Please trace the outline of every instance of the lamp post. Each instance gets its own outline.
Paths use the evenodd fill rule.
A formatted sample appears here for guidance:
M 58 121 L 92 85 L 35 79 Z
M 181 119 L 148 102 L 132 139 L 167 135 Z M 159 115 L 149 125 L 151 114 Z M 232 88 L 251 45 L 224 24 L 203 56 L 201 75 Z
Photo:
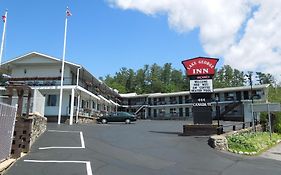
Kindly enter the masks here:
M 216 116 L 218 123 L 218 134 L 221 134 L 222 131 L 220 127 L 220 106 L 218 105 L 219 99 L 219 97 L 217 96 L 215 97 L 216 107 Z
M 252 111 L 253 125 L 255 131 L 256 133 L 256 126 L 255 128 L 256 123 L 256 119 L 254 114 L 253 111 L 253 102 L 254 104 L 253 95 L 253 87 L 252 76 L 253 72 L 251 71 L 249 71 L 247 75 L 246 73 L 246 77 L 248 78 L 250 86 L 251 90 L 250 88 L 251 93 L 251 97 L 250 95 L 251 101 L 251 107 Z

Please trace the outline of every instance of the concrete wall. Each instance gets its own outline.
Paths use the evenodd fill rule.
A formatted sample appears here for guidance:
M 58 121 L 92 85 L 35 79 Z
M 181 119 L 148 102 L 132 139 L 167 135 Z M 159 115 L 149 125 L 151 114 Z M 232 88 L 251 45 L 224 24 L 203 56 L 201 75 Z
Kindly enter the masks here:
M 33 113 L 38 113 L 42 116 L 44 116 L 45 112 L 45 97 L 41 94 L 39 90 L 35 89 L 33 95 L 34 93 L 33 97 L 32 110 Z

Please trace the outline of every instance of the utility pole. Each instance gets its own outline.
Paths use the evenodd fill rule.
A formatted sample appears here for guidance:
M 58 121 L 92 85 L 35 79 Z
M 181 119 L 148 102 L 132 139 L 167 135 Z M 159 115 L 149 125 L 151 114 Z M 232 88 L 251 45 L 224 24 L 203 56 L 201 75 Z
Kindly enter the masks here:
M 248 74 L 246 74 L 247 79 L 248 78 L 251 90 L 250 88 L 251 96 L 250 95 L 251 100 L 251 108 L 252 112 L 253 124 L 254 130 L 256 133 L 256 125 L 255 127 L 256 123 L 256 118 L 253 112 L 253 102 L 254 104 L 253 95 L 253 87 L 252 76 L 253 72 L 252 71 L 248 71 Z

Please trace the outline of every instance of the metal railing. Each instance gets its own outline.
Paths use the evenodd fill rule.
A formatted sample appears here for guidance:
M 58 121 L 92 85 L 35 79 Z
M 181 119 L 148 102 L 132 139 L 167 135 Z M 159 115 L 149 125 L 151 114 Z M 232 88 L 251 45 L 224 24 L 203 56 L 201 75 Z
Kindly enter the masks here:
M 13 106 L 8 105 L 1 103 L 0 104 L 0 162 L 6 159 L 10 156 L 11 149 L 13 137 L 14 128 L 16 115 L 17 108 Z

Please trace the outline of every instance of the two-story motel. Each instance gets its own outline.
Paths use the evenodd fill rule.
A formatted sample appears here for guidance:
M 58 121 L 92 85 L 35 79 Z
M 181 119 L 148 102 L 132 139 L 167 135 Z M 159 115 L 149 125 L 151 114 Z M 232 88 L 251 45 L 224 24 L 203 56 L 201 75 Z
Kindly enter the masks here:
M 1 69 L 11 76 L 9 79 L 10 82 L 21 82 L 30 86 L 33 91 L 33 97 L 37 99 L 33 101 L 32 107 L 38 106 L 38 103 L 44 103 L 43 108 L 36 112 L 41 112 L 45 116 L 49 118 L 48 120 L 55 120 L 58 114 L 59 106 L 60 85 L 61 69 L 62 60 L 43 54 L 35 52 L 32 52 L 6 62 L 1 65 Z M 119 97 L 118 91 L 111 88 L 96 78 L 88 71 L 80 65 L 65 61 L 63 89 L 62 115 L 64 119 L 74 115 L 93 116 L 99 115 L 101 113 L 105 112 L 116 111 L 117 109 Z M 4 86 L 1 88 L 1 101 L 6 101 L 6 94 Z M 14 105 L 17 100 L 13 100 Z M 32 111 L 34 113 L 34 107 Z
M 192 118 L 192 106 L 197 104 L 192 103 L 189 91 L 181 91 L 183 92 L 165 93 L 143 94 L 139 95 L 135 93 L 125 94 L 120 94 L 123 99 L 121 104 L 127 111 L 132 112 L 140 112 L 142 117 L 146 118 L 155 119 L 188 119 Z M 269 85 L 253 85 L 251 89 L 251 86 L 235 87 L 214 89 L 214 93 L 212 95 L 213 102 L 211 102 L 214 119 L 216 115 L 216 105 L 220 106 L 220 119 L 228 120 L 241 121 L 252 121 L 252 117 L 251 102 L 260 103 L 267 102 L 268 90 Z
M 187 119 L 192 117 L 192 106 L 194 105 L 191 100 L 189 91 L 169 93 L 139 94 L 134 93 L 126 94 L 119 94 L 118 91 L 111 88 L 99 80 L 83 67 L 80 65 L 69 62 L 65 62 L 65 66 L 63 92 L 62 115 L 64 119 L 75 116 L 76 120 L 80 116 L 86 117 L 97 116 L 102 113 L 120 110 L 136 113 L 142 118 L 149 119 Z M 33 91 L 33 100 L 31 112 L 38 112 L 47 117 L 49 121 L 56 120 L 58 115 L 60 86 L 61 68 L 62 61 L 51 56 L 35 52 L 32 52 L 6 62 L 1 65 L 1 69 L 7 74 L 11 76 L 9 79 L 10 82 L 20 82 L 29 85 Z M 249 86 L 214 89 L 212 106 L 214 112 L 216 104 L 220 106 L 221 115 L 221 119 L 243 121 L 252 121 L 252 115 L 251 108 L 252 98 L 254 103 L 263 102 L 267 102 L 268 88 L 269 85 L 253 85 L 252 88 Z M 0 89 L 0 101 L 5 102 L 7 95 L 4 85 Z M 15 104 L 16 100 L 12 102 Z M 215 117 L 215 111 L 213 116 Z

